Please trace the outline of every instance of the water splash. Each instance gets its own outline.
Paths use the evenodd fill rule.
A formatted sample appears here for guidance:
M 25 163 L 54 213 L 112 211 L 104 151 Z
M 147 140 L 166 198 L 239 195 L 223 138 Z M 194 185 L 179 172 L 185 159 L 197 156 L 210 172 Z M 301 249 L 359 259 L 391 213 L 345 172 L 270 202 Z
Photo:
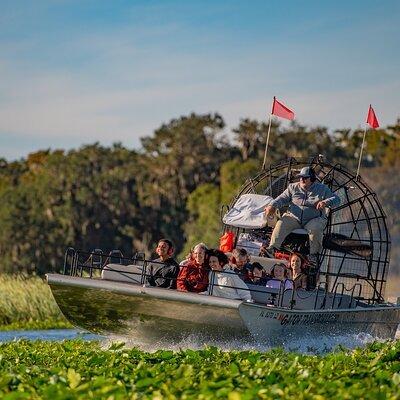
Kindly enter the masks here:
M 242 351 L 253 350 L 263 352 L 271 350 L 274 346 L 268 343 L 252 342 L 245 340 L 218 340 L 212 341 L 206 340 L 200 336 L 192 335 L 179 342 L 173 342 L 169 340 L 165 340 L 146 344 L 132 338 L 120 336 L 111 336 L 105 337 L 74 329 L 62 329 L 64 330 L 26 331 L 8 331 L 0 332 L 0 342 L 7 342 L 20 339 L 35 340 L 58 341 L 75 339 L 80 338 L 86 340 L 98 340 L 102 349 L 108 349 L 112 343 L 119 342 L 124 342 L 126 348 L 137 348 L 143 351 L 151 352 L 168 349 L 175 351 L 188 349 L 199 350 L 203 349 L 207 346 L 214 346 L 219 348 L 224 351 Z M 337 335 L 305 337 L 287 337 L 284 341 L 281 346 L 287 351 L 297 352 L 305 354 L 324 354 L 334 350 L 340 347 L 351 349 L 358 347 L 363 347 L 369 343 L 380 340 L 368 334 L 359 334 Z M 400 328 L 396 335 L 396 339 L 400 340 Z
M 113 343 L 117 341 L 124 342 L 126 348 L 137 348 L 143 351 L 152 352 L 159 350 L 171 350 L 176 351 L 188 349 L 197 350 L 203 349 L 207 346 L 214 346 L 219 348 L 224 351 L 242 351 L 253 350 L 263 352 L 271 350 L 274 346 L 266 343 L 257 343 L 246 340 L 218 340 L 205 342 L 202 338 L 192 335 L 177 343 L 171 342 L 167 340 L 149 344 L 145 344 L 130 338 L 115 336 L 109 337 L 102 341 L 102 348 L 107 349 Z M 351 349 L 359 347 L 363 347 L 369 343 L 380 340 L 368 334 L 359 333 L 361 334 L 336 335 L 313 337 L 287 337 L 280 347 L 283 347 L 286 351 L 297 352 L 304 354 L 325 354 L 339 348 L 344 348 Z

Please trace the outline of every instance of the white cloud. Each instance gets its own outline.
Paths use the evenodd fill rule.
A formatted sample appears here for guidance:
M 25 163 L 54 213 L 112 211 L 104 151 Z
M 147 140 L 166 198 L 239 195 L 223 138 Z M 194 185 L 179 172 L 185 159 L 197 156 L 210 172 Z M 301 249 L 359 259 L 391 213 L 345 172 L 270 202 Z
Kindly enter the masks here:
M 42 147 L 44 138 L 50 147 L 59 147 L 58 143 L 68 143 L 73 146 L 77 147 L 84 143 L 99 141 L 106 145 L 119 140 L 129 146 L 138 147 L 140 137 L 148 135 L 162 123 L 193 111 L 200 113 L 218 111 L 224 116 L 229 128 L 238 124 L 240 118 L 247 117 L 267 120 L 273 94 L 277 96 L 296 112 L 296 119 L 303 124 L 327 126 L 331 128 L 356 127 L 363 124 L 369 103 L 372 102 L 382 126 L 394 123 L 399 114 L 399 105 L 400 82 L 347 90 L 298 92 L 287 89 L 283 94 L 275 93 L 270 89 L 259 88 L 255 93 L 240 93 L 245 82 L 235 87 L 225 87 L 233 84 L 234 76 L 227 75 L 225 82 L 203 84 L 199 83 L 166 83 L 136 88 L 132 84 L 127 87 L 104 88 L 93 85 L 84 85 L 79 76 L 49 75 L 30 78 L 12 79 L 7 86 L 3 84 L 3 92 L 0 110 L 0 130 L 17 136 L 29 136 Z M 10 144 L 7 157 L 14 152 L 18 158 L 18 146 Z

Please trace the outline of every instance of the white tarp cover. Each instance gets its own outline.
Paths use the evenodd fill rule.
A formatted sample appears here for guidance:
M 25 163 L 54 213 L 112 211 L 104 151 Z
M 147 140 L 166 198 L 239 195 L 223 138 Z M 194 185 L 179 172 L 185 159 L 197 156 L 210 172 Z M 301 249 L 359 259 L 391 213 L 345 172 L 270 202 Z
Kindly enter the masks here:
M 227 212 L 223 218 L 224 224 L 236 227 L 250 229 L 257 229 L 265 227 L 267 223 L 267 219 L 263 209 L 272 202 L 273 198 L 267 195 L 251 194 L 244 194 L 238 198 L 233 207 Z

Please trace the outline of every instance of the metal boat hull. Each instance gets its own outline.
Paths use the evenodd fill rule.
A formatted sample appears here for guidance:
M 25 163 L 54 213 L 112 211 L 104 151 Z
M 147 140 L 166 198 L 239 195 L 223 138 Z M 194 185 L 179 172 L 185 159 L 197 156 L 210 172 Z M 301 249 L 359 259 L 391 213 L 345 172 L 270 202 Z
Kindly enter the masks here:
M 83 278 L 79 278 L 53 274 L 48 274 L 47 279 L 55 299 L 65 317 L 74 325 L 95 333 L 106 334 L 114 334 L 136 338 L 143 342 L 149 343 L 167 338 L 173 342 L 178 342 L 191 335 L 203 336 L 205 340 L 212 338 L 228 337 L 228 338 L 248 336 L 248 331 L 241 318 L 239 312 L 240 301 L 180 292 L 163 289 L 145 287 L 125 283 Z
M 216 297 L 201 295 L 98 279 L 91 279 L 52 274 L 48 274 L 47 279 L 55 299 L 64 315 L 74 325 L 95 333 L 129 336 L 143 343 L 151 343 L 165 339 L 177 343 L 193 335 L 204 340 L 246 338 L 277 344 L 284 342 L 290 335 L 307 336 L 358 333 L 362 332 L 381 338 L 394 338 L 400 318 L 400 307 L 372 307 L 326 310 L 298 310 L 261 305 Z
M 390 339 L 395 337 L 400 318 L 400 307 L 373 307 L 346 309 L 308 310 L 294 310 L 243 303 L 239 308 L 241 316 L 245 324 L 251 332 L 252 336 L 258 340 L 269 340 L 274 343 L 281 343 L 290 337 L 314 337 L 365 333 L 377 338 Z

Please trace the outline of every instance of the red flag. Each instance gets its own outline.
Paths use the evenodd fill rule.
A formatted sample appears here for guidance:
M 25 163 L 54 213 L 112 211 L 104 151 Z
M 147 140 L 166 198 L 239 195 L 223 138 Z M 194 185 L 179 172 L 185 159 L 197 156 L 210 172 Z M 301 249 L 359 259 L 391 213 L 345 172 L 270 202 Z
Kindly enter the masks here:
M 367 123 L 374 129 L 379 127 L 379 123 L 376 116 L 374 111 L 371 105 L 370 104 L 367 117 L 366 122 Z
M 295 115 L 293 111 L 288 108 L 283 104 L 276 100 L 276 98 L 274 97 L 272 109 L 272 114 L 289 120 L 293 120 Z

